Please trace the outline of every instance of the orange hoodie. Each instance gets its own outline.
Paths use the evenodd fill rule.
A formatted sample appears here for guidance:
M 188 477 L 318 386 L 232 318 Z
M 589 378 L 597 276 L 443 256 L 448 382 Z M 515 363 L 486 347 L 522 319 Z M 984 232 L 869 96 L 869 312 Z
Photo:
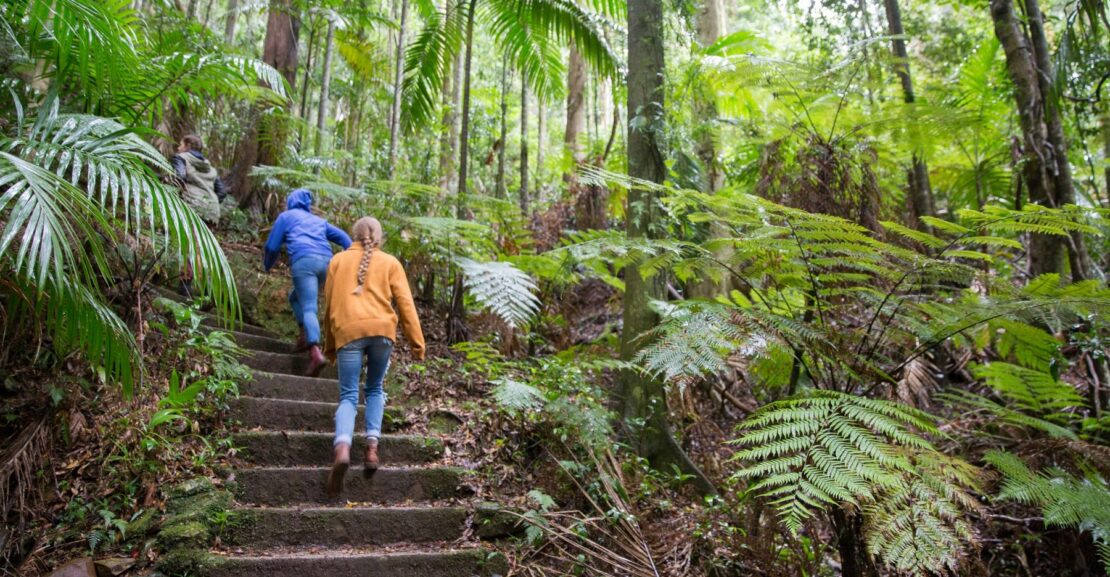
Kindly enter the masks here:
M 325 344 L 325 353 L 330 360 L 335 360 L 337 350 L 352 341 L 366 337 L 383 336 L 395 341 L 399 314 L 405 338 L 412 345 L 414 354 L 419 360 L 425 356 L 425 342 L 407 278 L 401 263 L 393 256 L 380 250 L 374 250 L 365 275 L 364 290 L 359 294 L 352 294 L 358 285 L 357 277 L 363 250 L 358 242 L 336 255 L 330 261 L 325 288 L 325 313 L 323 317 Z M 391 304 L 396 301 L 396 312 Z

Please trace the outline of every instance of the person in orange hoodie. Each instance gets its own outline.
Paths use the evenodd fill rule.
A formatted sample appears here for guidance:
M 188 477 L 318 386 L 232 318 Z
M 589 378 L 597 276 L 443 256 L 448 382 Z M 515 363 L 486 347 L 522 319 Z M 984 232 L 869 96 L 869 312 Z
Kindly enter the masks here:
M 365 385 L 366 406 L 365 419 L 367 443 L 364 466 L 369 470 L 377 469 L 380 463 L 378 451 L 385 400 L 382 384 L 388 368 L 399 319 L 405 337 L 412 347 L 414 356 L 421 361 L 425 355 L 425 342 L 406 274 L 398 259 L 380 250 L 383 234 L 380 222 L 372 217 L 363 217 L 356 222 L 352 230 L 353 243 L 348 249 L 335 255 L 330 262 L 325 287 L 325 313 L 324 317 L 325 355 L 338 365 L 339 401 L 335 416 L 334 462 L 327 488 L 329 493 L 336 494 L 342 490 L 344 476 L 349 467 L 359 390 L 359 382 L 365 358 L 367 369 Z

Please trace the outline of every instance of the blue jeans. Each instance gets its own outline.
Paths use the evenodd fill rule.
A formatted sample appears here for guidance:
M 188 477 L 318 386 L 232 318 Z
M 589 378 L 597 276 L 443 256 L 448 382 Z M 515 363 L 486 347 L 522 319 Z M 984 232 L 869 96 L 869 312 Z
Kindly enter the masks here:
M 316 255 L 308 255 L 300 258 L 292 264 L 291 268 L 293 287 L 289 294 L 289 300 L 296 322 L 305 330 L 306 342 L 315 345 L 321 344 L 320 327 L 318 315 L 318 296 L 325 282 L 330 258 Z
M 359 382 L 362 372 L 364 356 L 367 364 L 367 375 L 365 383 L 366 409 L 365 414 L 366 434 L 368 438 L 380 439 L 386 395 L 383 390 L 383 382 L 390 363 L 393 341 L 385 337 L 366 337 L 351 342 L 338 349 L 337 358 L 339 385 L 339 403 L 335 417 L 336 431 L 334 445 L 344 443 L 350 445 L 353 437 L 359 392 Z

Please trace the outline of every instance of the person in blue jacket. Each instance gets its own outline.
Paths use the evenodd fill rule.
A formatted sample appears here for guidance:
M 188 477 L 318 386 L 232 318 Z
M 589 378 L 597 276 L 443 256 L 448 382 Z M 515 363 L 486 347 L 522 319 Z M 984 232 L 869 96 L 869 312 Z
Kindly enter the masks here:
M 267 272 L 277 262 L 283 243 L 289 256 L 293 285 L 289 298 L 294 317 L 301 329 L 301 334 L 297 348 L 298 352 L 308 349 L 310 362 L 307 372 L 308 376 L 316 376 L 327 362 L 321 350 L 321 334 L 318 313 L 318 295 L 325 283 L 329 263 L 333 254 L 330 243 L 335 243 L 345 249 L 351 245 L 351 239 L 344 231 L 311 212 L 312 194 L 308 189 L 296 189 L 288 197 L 285 211 L 278 216 L 274 223 L 265 246 L 264 267 Z

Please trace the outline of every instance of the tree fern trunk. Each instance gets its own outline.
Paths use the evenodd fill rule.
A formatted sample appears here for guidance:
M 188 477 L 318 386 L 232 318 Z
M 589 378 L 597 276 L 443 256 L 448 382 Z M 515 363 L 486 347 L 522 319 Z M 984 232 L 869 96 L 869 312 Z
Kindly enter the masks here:
M 393 181 L 395 177 L 399 140 L 399 134 L 404 64 L 405 35 L 409 6 L 409 0 L 402 0 L 398 34 L 395 65 L 394 90 L 390 121 L 389 169 L 389 179 Z
M 627 140 L 628 170 L 631 177 L 661 184 L 667 174 L 661 149 L 659 123 L 663 121 L 663 90 L 664 58 L 663 9 L 662 0 L 630 0 L 627 5 L 628 33 L 628 72 L 627 83 L 629 127 L 638 126 L 642 128 L 629 128 Z M 663 383 L 633 371 L 623 371 L 619 378 L 618 394 L 625 434 L 633 448 L 659 470 L 668 470 L 673 466 L 693 476 L 699 490 L 704 493 L 714 493 L 714 488 L 674 439 L 667 421 L 667 411 Z M 640 335 L 655 325 L 657 319 L 648 306 L 649 301 L 663 294 L 660 274 L 651 280 L 644 279 L 637 266 L 627 266 L 623 271 L 626 288 L 623 303 L 623 325 L 621 339 L 621 360 L 631 361 L 638 351 Z M 629 238 L 651 237 L 653 233 L 653 218 L 657 208 L 654 192 L 633 186 L 628 192 L 626 233 Z M 648 115 L 649 121 L 635 121 L 636 115 Z
M 832 509 L 831 517 L 841 561 L 841 577 L 878 577 L 877 570 L 868 552 L 863 538 L 862 525 L 862 516 L 858 514 L 852 514 L 840 508 Z

